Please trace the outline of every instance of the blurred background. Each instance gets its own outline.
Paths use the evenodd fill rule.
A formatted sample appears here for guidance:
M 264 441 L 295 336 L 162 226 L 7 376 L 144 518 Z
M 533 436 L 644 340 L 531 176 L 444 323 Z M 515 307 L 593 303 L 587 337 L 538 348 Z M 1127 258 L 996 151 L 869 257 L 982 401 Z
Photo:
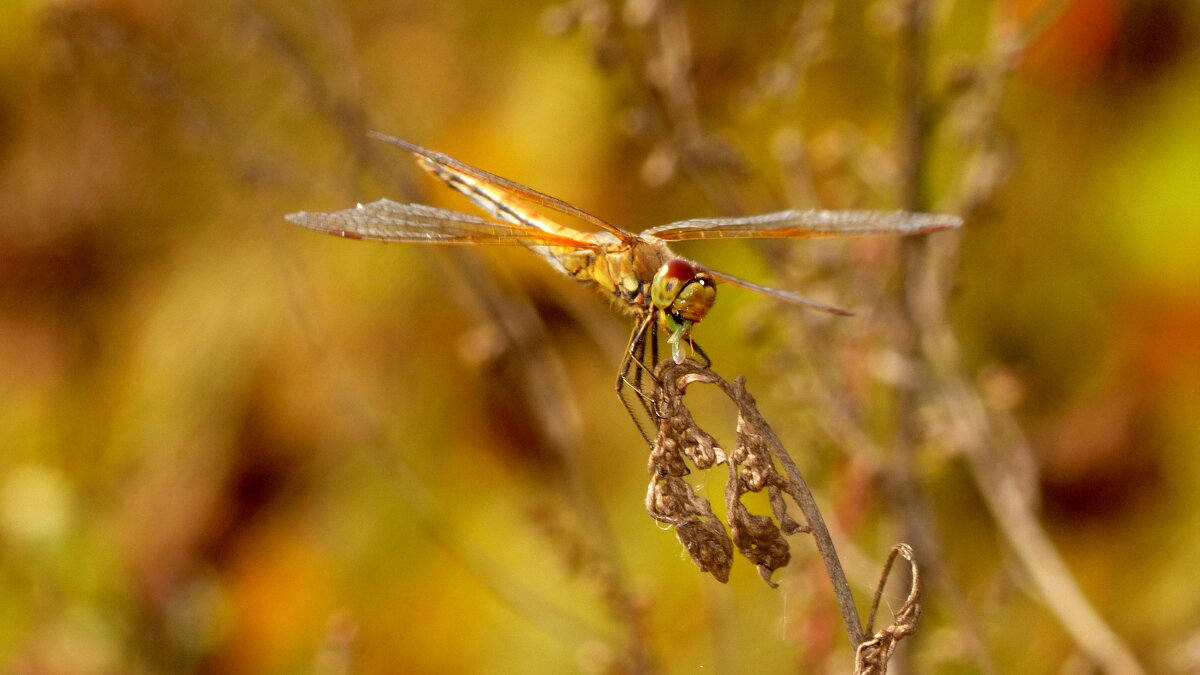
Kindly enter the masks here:
M 439 249 L 323 238 L 282 220 L 296 210 L 334 210 L 385 197 L 471 211 L 469 203 L 421 174 L 407 155 L 365 137 L 368 128 L 394 134 L 546 192 L 631 231 L 687 218 L 799 208 L 907 208 L 962 213 L 963 230 L 910 240 L 698 243 L 678 250 L 717 269 L 855 309 L 850 319 L 808 313 L 728 288 L 697 334 L 719 373 L 746 383 L 819 497 L 863 614 L 890 546 L 904 540 L 916 547 L 925 579 L 922 620 L 893 663 L 893 672 L 1137 672 L 1200 673 L 1200 385 L 1200 42 L 1200 5 L 1165 0 L 684 2 L 665 0 L 446 3 L 429 0 L 158 2 L 143 0 L 5 0 L 0 23 L 0 670 L 16 673 L 677 672 L 850 672 L 852 657 L 821 562 L 805 534 L 790 537 L 793 559 L 772 590 L 740 559 L 727 586 L 696 569 L 673 536 L 644 512 L 647 449 L 611 390 L 630 320 L 523 249 Z M 732 407 L 698 393 L 696 412 L 720 440 L 733 442 Z M 724 468 L 689 477 L 721 510 Z M 883 597 L 881 626 L 907 593 L 899 581 Z

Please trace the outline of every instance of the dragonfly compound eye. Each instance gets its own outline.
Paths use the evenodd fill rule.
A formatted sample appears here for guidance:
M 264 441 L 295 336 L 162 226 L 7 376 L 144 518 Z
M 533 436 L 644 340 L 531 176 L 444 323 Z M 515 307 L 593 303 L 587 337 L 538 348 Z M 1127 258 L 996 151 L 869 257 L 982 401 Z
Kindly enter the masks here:
M 715 302 L 716 288 L 714 280 L 706 273 L 700 272 L 681 289 L 672 303 L 672 311 L 684 320 L 693 323 L 698 322 L 704 318 Z

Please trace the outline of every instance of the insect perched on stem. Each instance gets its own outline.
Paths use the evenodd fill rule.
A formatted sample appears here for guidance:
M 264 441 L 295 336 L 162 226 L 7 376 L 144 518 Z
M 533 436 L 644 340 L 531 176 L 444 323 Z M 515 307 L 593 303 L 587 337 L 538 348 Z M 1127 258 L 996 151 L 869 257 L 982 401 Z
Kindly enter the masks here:
M 558 199 L 406 141 L 374 132 L 370 135 L 413 153 L 420 166 L 479 206 L 490 218 L 419 204 L 403 204 L 385 199 L 336 212 L 300 212 L 286 216 L 289 221 L 307 228 L 346 238 L 436 244 L 481 245 L 497 244 L 522 245 L 534 251 L 562 273 L 614 296 L 636 319 L 618 373 L 615 390 L 648 444 L 651 440 L 625 393 L 628 385 L 652 420 L 655 416 L 652 400 L 642 386 L 658 361 L 659 332 L 665 330 L 673 359 L 680 363 L 690 352 L 709 365 L 708 357 L 692 338 L 693 327 L 706 316 L 715 302 L 717 283 L 745 288 L 783 301 L 834 314 L 850 314 L 845 310 L 812 301 L 792 292 L 770 288 L 710 269 L 674 254 L 666 242 L 704 239 L 841 237 L 874 234 L 914 235 L 960 226 L 962 220 L 955 216 L 897 211 L 850 211 L 790 210 L 750 217 L 693 219 L 655 227 L 637 234 L 625 231 Z M 541 206 L 584 221 L 599 228 L 595 233 L 561 226 L 530 207 Z

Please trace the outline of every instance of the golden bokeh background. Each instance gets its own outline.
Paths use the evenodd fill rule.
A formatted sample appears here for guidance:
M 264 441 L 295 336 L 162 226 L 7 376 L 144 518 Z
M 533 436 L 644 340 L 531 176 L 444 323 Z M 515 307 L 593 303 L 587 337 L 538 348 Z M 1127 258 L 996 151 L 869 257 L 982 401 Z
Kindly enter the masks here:
M 670 672 L 850 672 L 852 656 L 811 540 L 791 537 L 793 559 L 772 590 L 740 559 L 727 586 L 700 572 L 644 510 L 646 450 L 611 390 L 629 320 L 522 249 L 447 250 L 322 238 L 283 221 L 294 210 L 335 210 L 384 197 L 470 211 L 469 203 L 425 177 L 404 154 L 366 138 L 368 128 L 397 135 L 557 196 L 631 231 L 686 218 L 808 207 L 947 209 L 967 216 L 963 230 L 914 245 L 893 241 L 699 243 L 679 250 L 718 269 L 852 307 L 860 316 L 834 320 L 727 289 L 696 335 L 726 378 L 741 374 L 805 473 L 835 529 L 861 612 L 892 543 L 909 540 L 926 560 L 925 614 L 898 657 L 911 672 L 1092 672 L 1094 654 L 1073 637 L 1082 620 L 1048 605 L 971 462 L 1001 466 L 1097 613 L 1148 672 L 1200 673 L 1200 205 L 1200 6 L 1166 0 L 927 2 L 923 38 L 898 0 L 757 3 L 577 0 L 573 2 L 2 0 L 0 28 L 0 671 L 17 673 Z M 901 312 L 914 254 L 930 262 L 955 340 L 951 363 L 987 425 L 958 418 L 934 382 L 951 381 Z M 907 74 L 916 73 L 926 115 L 913 158 Z M 721 504 L 725 472 L 720 468 L 690 476 L 700 493 Z M 728 405 L 700 397 L 719 439 L 734 436 Z M 899 585 L 886 595 L 881 620 L 905 598 Z

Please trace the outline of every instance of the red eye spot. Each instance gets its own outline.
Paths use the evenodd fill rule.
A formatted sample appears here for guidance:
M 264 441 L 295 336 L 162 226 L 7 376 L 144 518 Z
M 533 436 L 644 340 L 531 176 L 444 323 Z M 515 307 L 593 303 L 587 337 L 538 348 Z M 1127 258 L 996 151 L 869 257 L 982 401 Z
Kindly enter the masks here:
M 696 276 L 697 272 L 696 268 L 690 263 L 682 259 L 673 259 L 665 264 L 662 273 L 662 277 L 667 280 L 675 280 L 682 283 L 686 283 Z

